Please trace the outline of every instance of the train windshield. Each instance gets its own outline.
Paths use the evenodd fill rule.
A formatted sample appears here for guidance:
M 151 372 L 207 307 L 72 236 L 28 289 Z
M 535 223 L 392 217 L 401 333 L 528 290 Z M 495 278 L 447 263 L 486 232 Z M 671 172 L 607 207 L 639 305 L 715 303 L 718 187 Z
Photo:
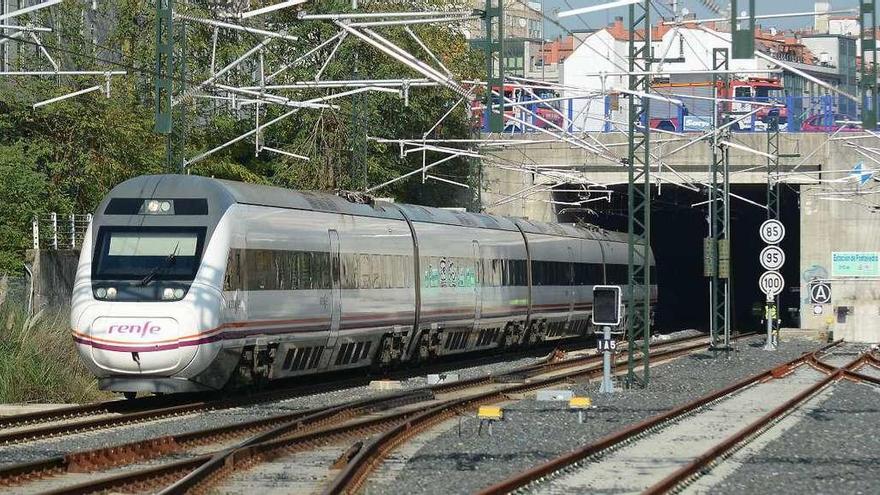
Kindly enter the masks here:
M 199 266 L 201 249 L 204 238 L 204 228 L 157 229 L 153 228 L 102 228 L 98 236 L 95 259 L 93 265 L 93 280 L 129 280 L 146 278 L 161 280 L 192 280 Z

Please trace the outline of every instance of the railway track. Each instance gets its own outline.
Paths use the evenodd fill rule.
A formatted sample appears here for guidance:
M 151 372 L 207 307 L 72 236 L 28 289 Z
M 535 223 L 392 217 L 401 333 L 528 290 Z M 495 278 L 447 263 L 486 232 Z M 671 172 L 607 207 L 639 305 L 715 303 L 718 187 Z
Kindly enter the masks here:
M 549 360 L 518 368 L 499 375 L 491 375 L 371 398 L 339 405 L 259 419 L 233 425 L 70 454 L 0 469 L 0 487 L 22 487 L 40 479 L 45 493 L 91 493 L 108 490 L 151 490 L 163 488 L 173 482 L 167 493 L 197 491 L 218 481 L 237 469 L 244 469 L 267 458 L 315 448 L 335 441 L 399 431 L 416 433 L 410 426 L 428 427 L 440 418 L 446 418 L 480 404 L 504 400 L 507 394 L 524 392 L 573 379 L 594 377 L 601 372 L 601 358 L 597 353 L 565 360 Z M 705 348 L 705 338 L 699 337 L 662 342 L 654 345 L 656 359 L 670 358 Z M 77 473 L 91 473 L 85 483 L 65 484 L 63 478 L 82 479 Z M 352 452 L 352 465 L 357 464 L 362 455 L 373 448 L 371 444 L 361 452 Z M 170 456 L 186 459 L 154 464 Z
M 856 371 L 860 366 L 873 365 L 875 357 L 867 355 L 860 355 L 839 366 L 824 362 L 821 355 L 837 346 L 839 342 L 750 377 L 667 412 L 606 436 L 584 447 L 509 478 L 482 491 L 481 495 L 517 492 L 542 493 L 573 493 L 595 491 L 621 491 L 654 494 L 676 492 L 691 483 L 799 407 L 836 382 L 845 379 L 880 384 L 880 379 Z M 626 470 L 625 477 L 618 474 Z
M 244 407 L 344 389 L 368 384 L 370 379 L 362 374 L 352 377 L 347 376 L 317 385 L 290 384 L 291 380 L 286 380 L 261 392 L 243 394 L 231 397 L 225 392 L 142 397 L 132 400 L 112 400 L 3 417 L 0 417 L 0 446 L 11 445 L 70 434 L 108 429 L 198 413 Z M 417 370 L 399 370 L 384 376 L 395 379 L 475 366 L 535 355 L 536 350 L 492 356 L 443 362 L 422 367 Z M 543 351 L 553 351 L 553 346 L 544 346 Z M 573 348 L 574 343 L 566 343 L 567 348 Z

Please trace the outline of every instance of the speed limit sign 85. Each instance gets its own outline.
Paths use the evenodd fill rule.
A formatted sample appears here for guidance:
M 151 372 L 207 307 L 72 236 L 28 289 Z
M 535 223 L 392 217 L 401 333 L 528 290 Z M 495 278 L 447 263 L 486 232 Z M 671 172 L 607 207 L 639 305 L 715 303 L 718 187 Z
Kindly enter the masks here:
M 785 236 L 785 227 L 779 220 L 771 219 L 762 223 L 759 233 L 763 241 L 768 244 L 777 244 L 782 241 Z

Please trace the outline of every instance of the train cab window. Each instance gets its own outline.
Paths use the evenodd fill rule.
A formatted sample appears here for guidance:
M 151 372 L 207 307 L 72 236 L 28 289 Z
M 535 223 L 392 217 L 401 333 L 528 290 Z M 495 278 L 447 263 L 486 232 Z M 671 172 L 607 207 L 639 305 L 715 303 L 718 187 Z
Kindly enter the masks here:
M 92 267 L 92 279 L 97 280 L 139 280 L 151 275 L 152 280 L 192 280 L 199 268 L 205 233 L 205 227 L 166 228 L 127 227 L 103 227 L 99 230 Z

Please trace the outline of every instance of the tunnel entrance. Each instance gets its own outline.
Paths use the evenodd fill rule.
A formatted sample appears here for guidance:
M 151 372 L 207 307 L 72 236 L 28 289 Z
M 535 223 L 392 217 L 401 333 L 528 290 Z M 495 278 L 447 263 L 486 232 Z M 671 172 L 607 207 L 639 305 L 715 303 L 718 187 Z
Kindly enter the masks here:
M 696 192 L 674 186 L 664 185 L 661 194 L 653 187 L 652 232 L 651 241 L 657 263 L 658 305 L 656 312 L 656 328 L 660 333 L 690 328 L 708 331 L 709 305 L 709 279 L 703 276 L 703 240 L 708 234 L 708 205 L 690 206 L 707 200 L 706 191 Z M 757 281 L 763 270 L 759 262 L 759 254 L 764 245 L 758 235 L 759 226 L 766 218 L 766 210 L 738 199 L 731 199 L 731 244 L 734 328 L 741 331 L 760 330 L 764 296 L 759 290 Z M 786 237 L 781 246 L 786 254 L 786 262 L 781 272 L 789 288 L 780 296 L 780 313 L 784 326 L 797 327 L 799 323 L 799 246 L 800 230 L 799 197 L 796 189 L 784 185 L 781 191 L 781 219 L 786 227 Z M 625 186 L 616 186 L 610 202 L 598 201 L 576 207 L 560 205 L 556 207 L 560 222 L 586 222 L 611 230 L 627 232 L 627 195 Z M 766 203 L 766 187 L 762 185 L 734 185 L 731 192 L 760 204 Z M 554 199 L 559 202 L 575 202 L 578 198 L 575 185 L 557 187 L 562 192 L 554 192 Z

